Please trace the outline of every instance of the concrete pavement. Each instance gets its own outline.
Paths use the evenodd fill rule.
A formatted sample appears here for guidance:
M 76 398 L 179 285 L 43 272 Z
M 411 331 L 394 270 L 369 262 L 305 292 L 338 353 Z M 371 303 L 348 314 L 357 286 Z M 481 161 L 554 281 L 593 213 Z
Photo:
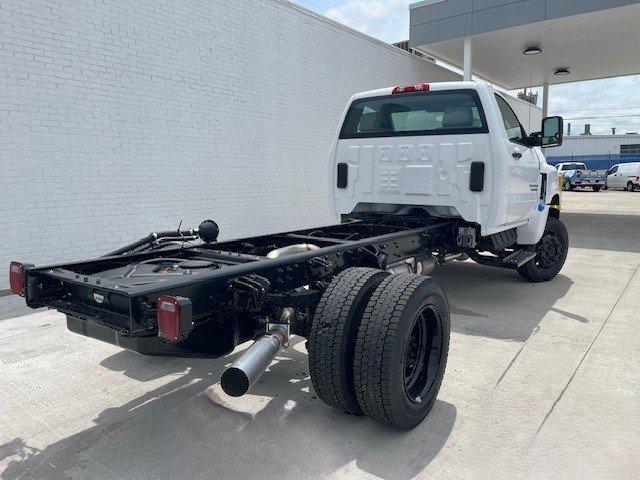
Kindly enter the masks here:
M 563 216 L 572 238 L 569 259 L 558 279 L 546 284 L 529 285 L 513 273 L 467 262 L 454 264 L 435 273 L 444 283 L 452 305 L 452 333 L 450 357 L 440 397 L 428 419 L 411 433 L 394 432 L 366 419 L 343 415 L 318 401 L 310 384 L 303 343 L 299 340 L 276 360 L 251 394 L 236 400 L 224 395 L 218 385 L 220 373 L 238 352 L 218 361 L 148 358 L 66 332 L 62 315 L 51 311 L 25 312 L 14 297 L 0 297 L 0 478 L 29 478 L 164 479 L 183 478 L 276 479 L 287 478 L 480 479 L 513 478 L 639 478 L 640 469 L 640 193 L 608 192 L 566 192 Z

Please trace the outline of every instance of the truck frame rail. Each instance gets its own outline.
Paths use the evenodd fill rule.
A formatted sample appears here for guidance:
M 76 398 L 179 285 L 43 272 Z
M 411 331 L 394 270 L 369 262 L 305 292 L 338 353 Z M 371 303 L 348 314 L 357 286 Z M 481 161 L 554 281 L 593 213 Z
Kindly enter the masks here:
M 266 319 L 280 307 L 292 307 L 298 312 L 294 323 L 297 333 L 303 334 L 325 285 L 340 271 L 355 266 L 384 269 L 412 258 L 443 257 L 451 253 L 451 245 L 455 245 L 456 222 L 419 215 L 369 215 L 364 218 L 336 225 L 216 243 L 210 234 L 204 242 L 198 235 L 201 229 L 150 235 L 105 257 L 90 260 L 25 269 L 25 296 L 28 306 L 35 308 L 46 306 L 67 314 L 69 329 L 147 354 L 210 356 L 217 357 L 233 349 L 237 343 L 256 337 L 256 316 Z M 177 338 L 163 338 L 158 323 L 158 300 L 165 296 L 188 299 L 191 325 Z

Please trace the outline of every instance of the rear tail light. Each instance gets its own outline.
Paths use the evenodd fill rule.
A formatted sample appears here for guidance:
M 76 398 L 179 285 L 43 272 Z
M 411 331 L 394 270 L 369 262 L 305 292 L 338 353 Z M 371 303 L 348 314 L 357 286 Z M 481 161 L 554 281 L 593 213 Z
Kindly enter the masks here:
M 408 93 L 421 91 L 425 92 L 429 91 L 430 87 L 429 83 L 420 83 L 422 84 L 408 85 L 402 87 L 398 86 L 393 89 L 392 94 Z
M 20 295 L 24 295 L 25 285 L 25 272 L 24 267 L 21 263 L 17 262 L 11 262 L 9 275 L 10 279 L 10 285 L 11 291 L 15 294 Z
M 192 302 L 187 298 L 164 295 L 157 300 L 157 309 L 158 335 L 168 342 L 177 342 L 185 338 L 191 330 L 193 326 L 192 313 Z

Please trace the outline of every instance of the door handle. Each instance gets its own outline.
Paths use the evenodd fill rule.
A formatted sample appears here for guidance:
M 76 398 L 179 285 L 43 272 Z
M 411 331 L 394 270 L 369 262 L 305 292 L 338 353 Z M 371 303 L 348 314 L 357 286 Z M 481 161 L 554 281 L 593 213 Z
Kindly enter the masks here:
M 512 154 L 512 157 L 517 160 L 521 159 L 522 158 L 522 154 L 518 152 L 516 152 Z

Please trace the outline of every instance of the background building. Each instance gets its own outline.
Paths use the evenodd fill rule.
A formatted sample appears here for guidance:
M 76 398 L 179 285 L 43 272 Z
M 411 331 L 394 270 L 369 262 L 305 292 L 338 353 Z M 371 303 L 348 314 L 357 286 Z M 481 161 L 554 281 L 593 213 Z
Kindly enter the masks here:
M 565 136 L 563 146 L 546 150 L 548 162 L 554 164 L 562 162 L 578 161 L 586 164 L 589 169 L 605 169 L 619 163 L 640 162 L 640 135 L 591 135 Z

